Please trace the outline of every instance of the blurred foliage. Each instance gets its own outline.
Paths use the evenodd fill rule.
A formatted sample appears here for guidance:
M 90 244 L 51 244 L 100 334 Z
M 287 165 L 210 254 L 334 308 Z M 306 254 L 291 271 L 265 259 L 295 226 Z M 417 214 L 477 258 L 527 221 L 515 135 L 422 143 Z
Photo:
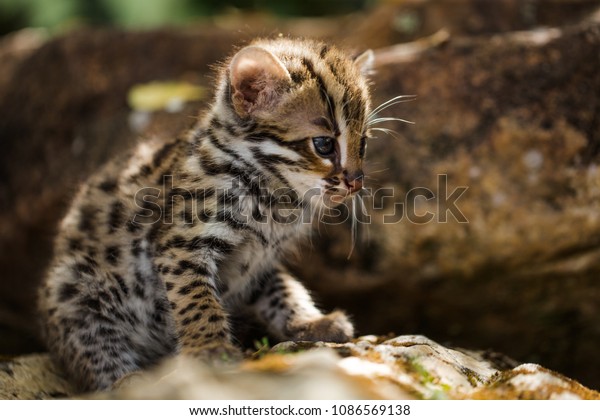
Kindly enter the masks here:
M 44 27 L 56 32 L 77 24 L 90 24 L 113 25 L 131 28 L 146 28 L 164 25 L 179 25 L 189 23 L 200 18 L 222 13 L 232 9 L 264 12 L 282 16 L 315 16 L 348 13 L 363 8 L 374 0 L 234 0 L 228 1 L 220 0 L 0 0 L 0 35 L 25 27 Z
M 152 111 L 164 109 L 177 111 L 181 107 L 184 102 L 198 100 L 203 98 L 205 93 L 202 87 L 183 82 L 154 82 L 145 84 L 133 86 L 128 93 L 128 103 L 132 109 L 140 111 Z

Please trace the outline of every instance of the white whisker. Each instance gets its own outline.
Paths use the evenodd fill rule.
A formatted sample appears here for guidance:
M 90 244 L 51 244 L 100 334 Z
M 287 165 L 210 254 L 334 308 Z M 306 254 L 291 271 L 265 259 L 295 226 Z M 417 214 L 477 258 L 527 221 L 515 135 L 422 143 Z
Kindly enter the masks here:
M 363 198 L 365 198 L 361 195 L 359 195 L 358 198 L 359 203 L 361 207 L 361 215 L 367 215 L 367 208 L 365 204 Z M 365 224 L 366 242 L 370 242 L 370 233 L 369 228 L 370 222 Z M 363 188 L 361 191 L 367 191 L 369 190 L 367 190 Z M 369 196 L 373 194 L 369 191 Z
M 382 169 L 374 171 L 370 171 L 369 174 L 373 174 L 385 172 L 386 171 L 391 169 L 389 168 L 386 168 Z M 371 178 L 373 177 L 367 176 L 364 177 Z
M 354 195 L 351 200 L 351 210 L 350 214 L 351 218 L 351 246 L 347 259 L 349 260 L 350 259 L 355 247 L 356 242 L 357 230 L 357 222 L 355 206 L 356 202 L 356 195 Z
M 386 128 L 378 127 L 372 127 L 374 128 L 370 128 L 370 130 L 375 131 L 379 131 L 391 136 L 398 140 L 400 140 L 399 133 L 398 133 L 394 130 Z M 374 137 L 372 138 L 377 138 L 375 137 Z
M 324 199 L 322 195 L 319 196 L 318 211 L 318 218 L 317 222 L 318 226 L 318 233 L 320 237 L 321 235 L 320 229 L 322 222 L 323 213 L 324 207 Z
M 368 121 L 367 126 L 370 127 L 371 125 L 376 124 L 382 122 L 396 121 L 411 124 L 416 124 L 412 121 L 406 120 L 400 118 L 390 117 L 379 117 L 381 118 L 377 118 Z
M 389 107 L 399 103 L 405 102 L 412 101 L 416 99 L 416 95 L 401 95 L 394 97 L 383 103 L 378 106 L 369 113 L 367 119 L 369 119 L 377 114 L 377 113 L 382 111 Z

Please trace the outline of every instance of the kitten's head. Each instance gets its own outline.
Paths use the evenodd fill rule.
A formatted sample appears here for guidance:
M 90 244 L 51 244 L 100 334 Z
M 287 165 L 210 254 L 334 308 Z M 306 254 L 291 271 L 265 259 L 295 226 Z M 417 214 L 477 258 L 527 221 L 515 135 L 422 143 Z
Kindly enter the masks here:
M 367 119 L 370 108 L 369 91 L 365 76 L 369 71 L 373 56 L 371 50 L 354 59 L 328 44 L 302 40 L 278 39 L 257 41 L 237 52 L 230 61 L 223 75 L 220 105 L 228 110 L 241 127 L 247 127 L 246 141 L 258 163 L 275 169 L 282 178 L 300 194 L 313 194 L 316 190 L 326 203 L 338 202 L 362 189 L 363 181 L 362 165 L 365 153 L 367 133 Z

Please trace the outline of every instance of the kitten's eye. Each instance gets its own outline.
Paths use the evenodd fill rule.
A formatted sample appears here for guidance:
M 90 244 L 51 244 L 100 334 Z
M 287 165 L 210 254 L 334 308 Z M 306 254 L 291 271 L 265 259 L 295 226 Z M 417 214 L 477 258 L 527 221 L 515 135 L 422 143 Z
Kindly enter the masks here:
M 363 158 L 364 158 L 366 150 L 366 137 L 362 137 L 360 141 L 359 157 L 362 159 Z
M 335 140 L 330 137 L 313 137 L 313 143 L 318 154 L 322 156 L 329 156 L 334 152 L 335 148 Z

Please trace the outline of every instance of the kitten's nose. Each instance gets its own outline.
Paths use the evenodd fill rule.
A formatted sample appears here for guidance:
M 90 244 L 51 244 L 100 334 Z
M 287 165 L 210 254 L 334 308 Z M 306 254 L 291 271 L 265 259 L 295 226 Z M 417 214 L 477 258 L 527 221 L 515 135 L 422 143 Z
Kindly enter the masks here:
M 346 170 L 343 171 L 344 177 L 344 181 L 351 194 L 361 190 L 363 186 L 363 179 L 364 175 L 362 170 L 358 169 L 360 170 L 356 170 L 349 172 Z

